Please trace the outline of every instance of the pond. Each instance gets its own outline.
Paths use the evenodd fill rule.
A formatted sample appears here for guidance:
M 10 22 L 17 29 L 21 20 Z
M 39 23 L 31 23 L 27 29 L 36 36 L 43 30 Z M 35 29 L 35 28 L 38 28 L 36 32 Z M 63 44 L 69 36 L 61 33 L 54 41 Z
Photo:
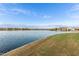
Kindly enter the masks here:
M 24 45 L 32 42 L 38 40 L 43 39 L 51 35 L 54 35 L 62 32 L 49 31 L 45 30 L 27 30 L 25 31 L 0 31 L 0 54 L 2 54 L 14 49 Z

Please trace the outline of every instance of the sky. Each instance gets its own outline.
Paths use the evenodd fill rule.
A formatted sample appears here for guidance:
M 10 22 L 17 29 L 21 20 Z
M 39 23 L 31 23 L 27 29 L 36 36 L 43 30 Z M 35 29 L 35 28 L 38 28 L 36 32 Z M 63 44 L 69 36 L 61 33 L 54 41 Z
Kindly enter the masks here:
M 48 26 L 55 25 L 61 25 L 74 26 L 79 25 L 79 4 L 77 3 L 3 3 L 5 4 L 0 4 L 0 24 L 18 24 L 33 25 L 43 26 L 47 26 L 50 25 Z

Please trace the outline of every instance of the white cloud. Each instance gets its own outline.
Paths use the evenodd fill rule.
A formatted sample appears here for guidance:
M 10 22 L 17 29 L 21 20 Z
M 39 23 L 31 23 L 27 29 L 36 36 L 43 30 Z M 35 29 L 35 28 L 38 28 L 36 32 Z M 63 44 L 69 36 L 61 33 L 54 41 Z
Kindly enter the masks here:
M 79 4 L 74 4 L 71 9 L 73 11 L 79 11 Z
M 8 12 L 6 9 L 0 9 L 0 15 L 6 15 Z
M 28 15 L 32 13 L 32 11 L 31 10 L 23 9 L 22 9 L 18 7 L 16 7 L 16 4 L 10 4 L 15 6 L 11 7 L 13 8 L 8 8 L 6 4 L 0 4 L 0 15 L 14 15 L 21 14 Z
M 45 15 L 44 14 L 43 18 L 47 19 L 52 17 L 53 16 Z
M 76 19 L 74 20 L 78 19 L 77 20 L 79 19 L 79 4 L 73 4 L 71 8 L 70 9 L 69 11 L 68 9 L 68 16 L 72 19 Z
M 31 16 L 33 16 L 36 17 L 41 15 L 37 14 L 37 12 L 30 10 L 18 8 L 7 9 L 5 8 L 0 8 L 0 16 L 3 15 L 1 16 L 6 15 L 23 15 L 28 16 L 26 15 Z M 44 18 L 49 18 L 49 16 L 46 17 L 45 15 Z
M 77 20 L 79 20 L 79 14 L 74 14 L 70 15 L 71 18 Z
M 10 11 L 16 14 L 31 14 L 31 11 L 29 10 L 25 10 L 17 8 L 13 8 L 15 9 L 11 9 Z

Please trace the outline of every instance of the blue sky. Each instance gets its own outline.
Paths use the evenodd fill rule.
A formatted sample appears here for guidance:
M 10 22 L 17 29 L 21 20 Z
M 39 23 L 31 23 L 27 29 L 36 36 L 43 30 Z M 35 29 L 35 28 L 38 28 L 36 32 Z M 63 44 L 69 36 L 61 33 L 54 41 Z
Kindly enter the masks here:
M 37 3 L 33 3 L 29 4 L 31 3 L 27 3 L 23 4 L 25 3 L 21 4 L 23 3 L 20 4 L 16 3 L 10 4 L 6 3 L 8 4 L 0 4 L 0 24 L 18 24 L 33 25 L 43 25 L 41 26 L 45 25 L 43 26 L 52 25 L 73 25 L 71 26 L 75 25 L 79 25 L 79 4 L 75 3 L 73 4 L 69 3 L 71 4 L 65 3 L 61 4 L 63 3 L 48 3 L 50 4 L 44 3 L 39 3 L 35 4 Z

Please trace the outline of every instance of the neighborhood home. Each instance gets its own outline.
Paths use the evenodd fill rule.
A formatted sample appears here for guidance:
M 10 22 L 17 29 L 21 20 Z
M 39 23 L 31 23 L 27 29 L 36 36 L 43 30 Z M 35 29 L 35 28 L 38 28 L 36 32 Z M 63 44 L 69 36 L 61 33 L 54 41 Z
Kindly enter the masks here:
M 61 27 L 56 29 L 58 31 L 75 31 L 75 28 L 71 27 Z
M 78 27 L 74 29 L 76 30 L 74 31 L 79 31 L 79 27 Z

